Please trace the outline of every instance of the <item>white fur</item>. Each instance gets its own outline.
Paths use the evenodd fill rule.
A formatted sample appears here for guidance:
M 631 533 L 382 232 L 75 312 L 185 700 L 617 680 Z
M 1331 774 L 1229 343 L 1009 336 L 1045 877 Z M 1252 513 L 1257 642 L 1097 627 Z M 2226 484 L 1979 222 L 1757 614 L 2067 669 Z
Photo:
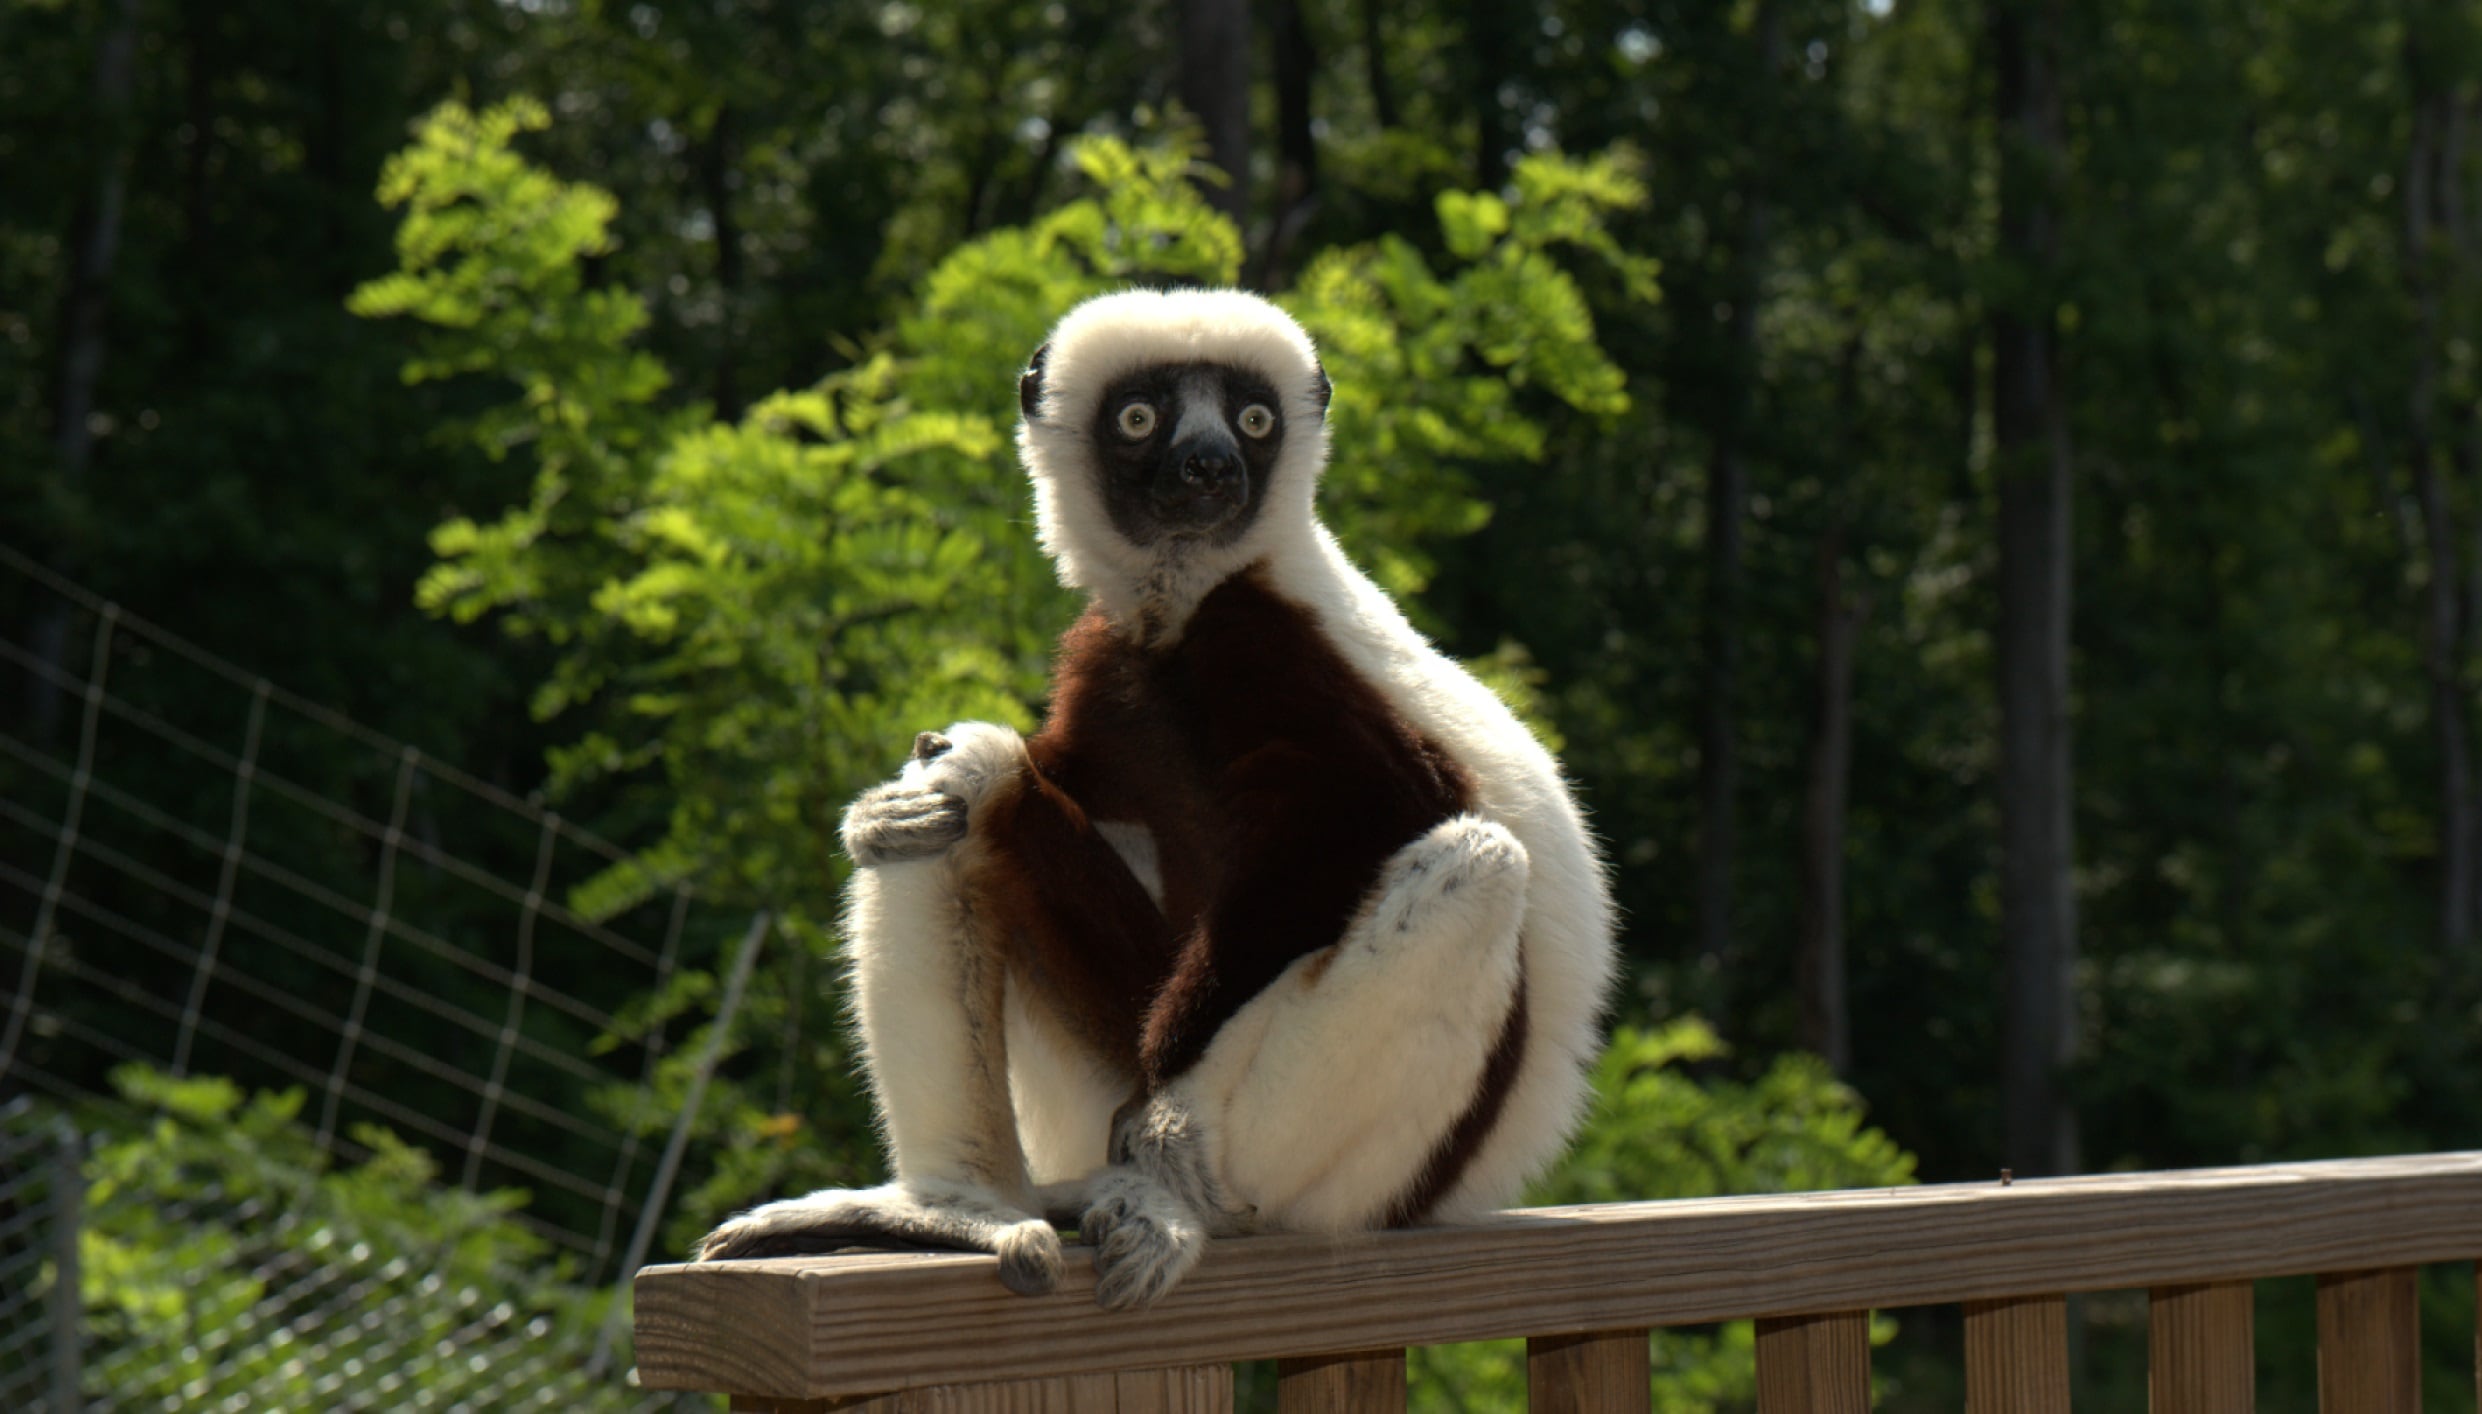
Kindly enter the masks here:
M 1151 831 L 1143 823 L 1116 821 L 1094 821 L 1095 829 L 1113 849 L 1150 897 L 1160 908 L 1165 900 L 1158 847 Z

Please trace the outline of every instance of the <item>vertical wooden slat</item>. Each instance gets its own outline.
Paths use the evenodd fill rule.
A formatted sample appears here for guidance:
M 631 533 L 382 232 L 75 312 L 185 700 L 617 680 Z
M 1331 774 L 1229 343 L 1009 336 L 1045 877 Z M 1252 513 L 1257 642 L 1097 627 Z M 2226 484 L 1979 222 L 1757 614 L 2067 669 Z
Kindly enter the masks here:
M 2069 1374 L 2066 1329 L 2066 1301 L 2061 1295 L 1965 1303 L 1966 1414 L 2066 1414 L 2069 1409 Z
M 2419 1414 L 2420 1359 L 2415 1267 L 2322 1275 L 2318 1280 L 2319 1380 L 2321 1414 Z
M 1645 1331 L 1621 1331 L 1528 1338 L 1529 1414 L 1645 1414 L 1652 1400 L 1649 1340 Z
M 1278 1361 L 1278 1403 L 1281 1414 L 1354 1414 L 1358 1411 L 1404 1411 L 1407 1401 L 1407 1372 L 1403 1348 L 1290 1358 Z
M 1760 1319 L 1756 1325 L 1757 1406 L 1760 1414 L 1868 1414 L 1870 1407 L 1869 1316 L 1864 1311 Z
M 2252 1414 L 2256 1407 L 2254 1388 L 2254 1288 L 2248 1281 L 2157 1287 L 2150 1293 L 2150 1414 Z

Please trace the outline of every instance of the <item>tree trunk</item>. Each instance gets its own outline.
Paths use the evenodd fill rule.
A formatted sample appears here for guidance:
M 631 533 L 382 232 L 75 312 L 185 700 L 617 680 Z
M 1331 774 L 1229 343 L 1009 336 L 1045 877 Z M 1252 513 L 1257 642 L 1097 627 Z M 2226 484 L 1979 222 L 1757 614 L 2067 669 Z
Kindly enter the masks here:
M 1999 233 L 2001 257 L 2019 273 L 2018 292 L 1994 302 L 1992 314 L 1994 430 L 2000 529 L 1999 705 L 2000 711 L 2001 920 L 2005 961 L 2003 1097 L 2006 1163 L 2020 1173 L 2063 1174 L 2077 1169 L 2077 1127 L 2060 1079 L 2074 1052 L 2075 913 L 2068 702 L 2071 605 L 2071 501 L 2067 439 L 2055 357 L 2056 186 L 2065 158 L 2057 77 L 2059 18 L 2055 0 L 1994 0 L 1991 17 L 2000 162 Z
M 1210 162 L 1229 179 L 1224 185 L 1204 184 L 1202 190 L 1210 202 L 1245 230 L 1248 207 L 1249 147 L 1250 18 L 1247 0 L 1179 0 L 1180 100 L 1204 126 Z
M 212 180 L 216 125 L 215 94 L 221 54 L 217 5 L 210 0 L 187 0 L 181 11 L 184 87 L 184 126 L 189 132 L 183 154 L 182 229 L 185 248 L 192 251 L 211 250 Z M 181 347 L 188 359 L 202 361 L 211 357 L 216 336 L 214 303 L 194 296 L 180 301 L 179 330 Z
M 98 164 L 93 188 L 79 201 L 69 240 L 70 268 L 59 320 L 60 357 L 53 393 L 53 449 L 57 473 L 65 485 L 82 482 L 92 457 L 95 394 L 104 362 L 109 280 L 120 237 L 132 136 L 133 61 L 139 14 L 138 0 L 120 0 L 98 48 L 94 85 Z M 67 604 L 55 602 L 38 613 L 30 632 L 30 648 L 39 660 L 57 669 L 65 663 L 68 623 Z M 40 673 L 33 675 L 28 702 L 29 731 L 35 742 L 49 742 L 58 727 L 62 699 L 56 683 Z
M 1259 267 L 1258 288 L 1271 289 L 1285 282 L 1291 251 L 1318 208 L 1316 144 L 1313 129 L 1311 82 L 1318 63 L 1299 0 L 1275 0 L 1275 80 L 1278 126 L 1278 167 L 1274 217 Z
M 1802 820 L 1801 899 L 1796 973 L 1803 1047 L 1825 1058 L 1838 1075 L 1849 1074 L 1852 1059 L 1846 977 L 1844 913 L 1844 869 L 1851 752 L 1851 713 L 1854 646 L 1867 604 L 1846 592 L 1843 569 L 1845 527 L 1840 519 L 1823 534 L 1817 547 L 1818 649 Z
M 1524 40 L 1521 26 L 1531 22 L 1531 10 L 1507 0 L 1466 0 L 1465 38 L 1476 127 L 1476 186 L 1490 192 L 1504 185 L 1509 175 L 1508 151 L 1513 145 L 1509 115 L 1501 100 L 1502 91 L 1514 74 L 1514 61 Z
M 2415 104 L 2404 187 L 2403 279 L 2415 316 L 2412 377 L 2407 393 L 2404 456 L 2418 514 L 2428 571 L 2423 649 L 2439 778 L 2438 945 L 2449 954 L 2462 954 L 2473 944 L 2477 903 L 2477 805 L 2464 682 L 2471 626 L 2463 609 L 2450 486 L 2441 472 L 2437 421 L 2441 319 L 2438 264 L 2458 257 L 2462 210 L 2457 191 L 2463 175 L 2451 158 L 2461 143 L 2461 116 L 2451 93 L 2430 91 L 2418 47 L 2408 40 L 2405 57 Z M 2454 437 L 2450 460 L 2459 479 L 2471 479 L 2470 442 Z
M 711 218 L 715 247 L 715 274 L 722 317 L 711 389 L 717 416 L 727 419 L 737 418 L 744 404 L 739 389 L 739 350 L 745 270 L 742 234 L 736 222 L 734 180 L 736 157 L 734 110 L 728 104 L 719 108 L 698 151 L 696 163 L 703 199 Z
M 1387 47 L 1382 27 L 1381 0 L 1361 0 L 1360 14 L 1366 75 L 1376 125 L 1383 130 L 1395 127 L 1399 121 L 1386 65 Z
M 1743 530 L 1749 491 L 1745 444 L 1757 371 L 1756 322 L 1770 223 L 1765 153 L 1752 149 L 1743 190 L 1743 220 L 1729 290 L 1731 310 L 1723 362 L 1725 385 L 1722 410 L 1715 429 L 1707 482 L 1706 527 L 1707 590 L 1702 629 L 1704 670 L 1700 732 L 1701 848 L 1697 895 L 1699 952 L 1703 958 L 1720 963 L 1733 938 L 1733 882 L 1737 836 L 1737 749 L 1735 707 L 1740 651 L 1740 614 L 1743 573 Z M 1757 17 L 1759 103 L 1762 113 L 1781 60 L 1780 22 L 1772 0 L 1762 0 Z

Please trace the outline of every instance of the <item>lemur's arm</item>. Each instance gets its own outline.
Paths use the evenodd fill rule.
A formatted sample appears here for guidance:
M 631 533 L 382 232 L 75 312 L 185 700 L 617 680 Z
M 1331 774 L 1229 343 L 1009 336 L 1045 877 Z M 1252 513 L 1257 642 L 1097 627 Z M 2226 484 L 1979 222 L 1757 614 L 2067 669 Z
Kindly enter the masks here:
M 844 836 L 849 855 L 865 867 L 956 851 L 961 902 L 1005 943 L 1014 963 L 1064 1006 L 1084 1041 L 1135 1073 L 1137 1038 L 1149 1000 L 1171 963 L 1174 939 L 1158 906 L 1054 775 L 1077 765 L 1052 738 L 1035 751 L 1008 728 L 974 723 L 920 735 L 902 776 L 860 798 L 845 819 Z

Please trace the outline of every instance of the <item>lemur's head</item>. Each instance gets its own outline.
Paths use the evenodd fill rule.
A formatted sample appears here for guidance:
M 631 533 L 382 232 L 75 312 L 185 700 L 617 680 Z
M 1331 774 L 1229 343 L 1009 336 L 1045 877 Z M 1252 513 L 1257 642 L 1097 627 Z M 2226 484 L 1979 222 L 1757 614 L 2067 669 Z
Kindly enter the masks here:
M 1091 591 L 1117 616 L 1167 612 L 1176 621 L 1199 596 L 1237 569 L 1308 539 L 1316 481 L 1325 463 L 1329 385 L 1308 337 L 1292 318 L 1258 296 L 1236 291 L 1137 291 L 1100 296 L 1069 312 L 1034 356 L 1021 379 L 1019 448 L 1034 482 L 1040 535 L 1066 583 Z

